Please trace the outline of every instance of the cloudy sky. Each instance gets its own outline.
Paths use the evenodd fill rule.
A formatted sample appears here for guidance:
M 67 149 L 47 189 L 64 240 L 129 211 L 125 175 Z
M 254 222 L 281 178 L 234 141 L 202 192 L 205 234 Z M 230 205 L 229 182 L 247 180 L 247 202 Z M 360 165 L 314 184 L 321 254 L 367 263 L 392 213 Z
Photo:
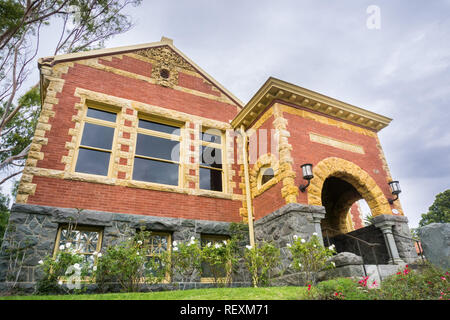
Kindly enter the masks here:
M 392 123 L 379 134 L 393 178 L 399 180 L 403 191 L 399 198 L 412 227 L 417 227 L 421 213 L 425 213 L 434 200 L 436 194 L 450 188 L 450 0 L 433 1 L 411 0 L 364 1 L 360 0 L 296 0 L 292 1 L 214 0 L 144 0 L 141 6 L 127 10 L 137 23 L 134 29 L 107 42 L 106 47 L 113 47 L 159 41 L 162 35 L 173 39 L 176 46 L 245 103 L 249 100 L 270 75 L 275 77 L 392 118 Z M 380 9 L 380 29 L 369 29 L 366 24 L 371 15 L 366 10 L 372 4 Z M 51 50 L 44 45 L 40 52 L 42 56 L 51 55 Z M 53 41 L 50 32 L 45 38 L 44 44 Z

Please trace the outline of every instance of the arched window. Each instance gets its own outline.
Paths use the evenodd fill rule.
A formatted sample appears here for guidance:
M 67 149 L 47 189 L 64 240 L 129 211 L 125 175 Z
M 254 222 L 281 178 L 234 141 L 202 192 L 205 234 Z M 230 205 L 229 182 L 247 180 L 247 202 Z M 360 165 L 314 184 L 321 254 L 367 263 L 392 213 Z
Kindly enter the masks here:
M 269 167 L 263 167 L 265 168 L 261 168 L 260 175 L 260 186 L 264 185 L 272 179 L 274 178 L 274 172 L 273 168 Z

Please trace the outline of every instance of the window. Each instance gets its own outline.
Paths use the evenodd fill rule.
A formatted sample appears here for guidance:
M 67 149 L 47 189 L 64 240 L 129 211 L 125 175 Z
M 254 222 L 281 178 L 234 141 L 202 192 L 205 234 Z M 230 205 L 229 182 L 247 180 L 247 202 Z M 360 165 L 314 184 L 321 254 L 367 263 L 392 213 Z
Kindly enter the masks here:
M 204 132 L 200 132 L 200 165 L 199 171 L 200 189 L 216 191 L 222 192 L 223 188 L 223 173 L 222 158 L 223 144 L 222 133 L 218 130 L 210 129 Z
M 261 169 L 260 186 L 262 186 L 274 178 L 274 172 L 273 168 L 269 167 L 266 167 Z
M 224 245 L 223 241 L 229 240 L 230 238 L 229 236 L 223 235 L 201 235 L 201 244 L 202 248 L 205 246 L 213 246 L 216 244 Z M 212 282 L 214 278 L 211 268 L 209 264 L 205 262 L 202 262 L 202 282 Z M 221 278 L 226 276 L 225 271 L 226 270 L 219 270 Z
M 144 181 L 179 186 L 180 146 L 181 137 L 180 132 L 180 128 L 172 125 L 141 119 L 139 120 L 136 148 L 134 161 L 133 176 L 134 180 Z
M 60 251 L 71 249 L 77 251 L 84 256 L 84 261 L 92 267 L 96 262 L 96 258 L 93 252 L 100 252 L 102 239 L 102 229 L 94 227 L 88 227 L 78 226 L 74 228 L 70 226 L 61 226 L 58 231 L 54 253 L 55 256 Z
M 147 255 L 149 259 L 153 257 L 153 255 L 159 254 L 163 252 L 171 251 L 171 236 L 169 233 L 155 232 L 151 232 L 149 239 L 146 240 L 146 244 L 150 247 L 149 248 Z M 153 270 L 152 271 L 150 267 L 146 267 L 146 271 L 155 275 L 157 274 L 158 270 Z M 166 279 L 169 280 L 169 275 L 166 275 Z M 159 260 L 160 267 L 162 268 L 161 262 Z
M 75 170 L 76 172 L 100 175 L 105 176 L 109 175 L 115 131 L 117 120 L 117 113 L 88 107 L 85 119 L 83 125 L 83 134 L 79 145 Z

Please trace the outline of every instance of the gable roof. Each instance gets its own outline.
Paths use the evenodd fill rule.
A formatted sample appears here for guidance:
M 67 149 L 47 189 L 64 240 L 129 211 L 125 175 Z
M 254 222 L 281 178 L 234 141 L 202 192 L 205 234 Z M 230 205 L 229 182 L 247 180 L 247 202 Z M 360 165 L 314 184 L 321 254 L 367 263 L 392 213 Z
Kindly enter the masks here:
M 225 88 L 211 76 L 207 73 L 177 48 L 173 44 L 173 40 L 163 36 L 159 42 L 155 42 L 130 46 L 125 46 L 113 48 L 93 50 L 82 52 L 72 53 L 53 56 L 45 57 L 38 59 L 38 64 L 39 70 L 43 65 L 52 66 L 58 63 L 73 61 L 83 59 L 95 58 L 103 56 L 120 54 L 158 47 L 167 46 L 189 63 L 195 70 L 209 81 L 221 91 L 240 108 L 242 109 L 244 105 L 242 101 L 241 101 Z
M 247 129 L 274 101 L 311 110 L 320 113 L 373 130 L 377 132 L 388 125 L 392 119 L 338 100 L 284 81 L 270 77 L 255 94 L 246 105 L 231 122 L 233 128 L 237 128 L 243 125 Z

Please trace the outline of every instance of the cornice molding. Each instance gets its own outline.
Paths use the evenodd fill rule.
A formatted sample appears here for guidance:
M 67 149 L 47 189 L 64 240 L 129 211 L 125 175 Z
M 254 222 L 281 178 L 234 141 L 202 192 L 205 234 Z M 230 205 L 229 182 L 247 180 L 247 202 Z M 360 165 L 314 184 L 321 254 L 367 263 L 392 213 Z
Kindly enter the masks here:
M 244 125 L 247 129 L 262 112 L 275 100 L 304 108 L 348 122 L 364 127 L 377 132 L 387 126 L 393 119 L 381 115 L 349 104 L 281 80 L 270 77 L 239 113 L 231 123 L 234 129 Z

